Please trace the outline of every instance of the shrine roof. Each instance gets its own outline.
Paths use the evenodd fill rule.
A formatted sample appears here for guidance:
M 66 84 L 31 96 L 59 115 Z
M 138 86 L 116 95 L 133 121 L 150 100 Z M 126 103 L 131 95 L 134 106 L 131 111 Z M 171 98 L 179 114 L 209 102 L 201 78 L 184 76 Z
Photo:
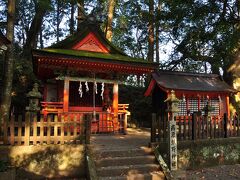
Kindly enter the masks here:
M 81 23 L 80 30 L 72 35 L 69 36 L 65 39 L 47 48 L 60 49 L 70 49 L 77 43 L 85 38 L 89 33 L 93 33 L 96 37 L 109 51 L 109 53 L 114 54 L 119 54 L 127 56 L 124 52 L 117 47 L 113 45 L 114 44 L 107 40 L 104 34 L 100 28 L 98 24 L 89 23 L 88 21 L 85 21 Z
M 224 92 L 236 92 L 236 90 L 231 87 L 225 82 L 221 79 L 219 75 L 213 74 L 190 73 L 182 72 L 162 71 L 160 71 L 152 73 L 152 77 L 160 87 L 162 87 L 166 89 L 196 91 L 208 91 L 208 92 L 212 91 L 219 92 L 219 91 Z
M 68 57 L 83 58 L 90 58 L 107 60 L 111 60 L 119 62 L 133 62 L 144 64 L 153 64 L 158 65 L 155 63 L 153 63 L 143 59 L 139 58 L 134 58 L 127 56 L 126 56 L 119 54 L 112 54 L 95 52 L 87 51 L 81 51 L 69 49 L 57 49 L 49 48 L 47 49 L 37 50 L 33 50 L 34 57 L 35 56 L 40 55 L 60 57 Z
M 145 92 L 145 96 L 149 96 L 153 90 L 156 85 L 165 91 L 174 90 L 177 92 L 184 92 L 185 90 L 186 94 L 191 91 L 193 92 L 208 93 L 214 93 L 218 92 L 225 93 L 236 93 L 237 91 L 231 87 L 225 82 L 223 81 L 219 75 L 214 74 L 192 73 L 183 72 L 171 71 L 157 71 L 152 73 L 152 79 L 146 91 Z

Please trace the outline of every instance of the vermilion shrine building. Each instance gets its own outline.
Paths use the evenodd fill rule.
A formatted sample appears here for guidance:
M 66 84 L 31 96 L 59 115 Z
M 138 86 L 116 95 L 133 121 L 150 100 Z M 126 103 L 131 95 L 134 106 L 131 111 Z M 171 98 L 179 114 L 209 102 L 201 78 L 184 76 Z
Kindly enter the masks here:
M 81 24 L 81 30 L 73 35 L 69 36 L 64 40 L 47 48 L 39 50 L 33 50 L 33 58 L 34 70 L 38 78 L 42 80 L 44 88 L 42 107 L 42 113 L 46 115 L 50 113 L 57 114 L 66 114 L 77 113 L 80 115 L 86 113 L 93 113 L 95 117 L 94 117 L 92 126 L 97 127 L 96 131 L 115 131 L 120 129 L 119 117 L 125 116 L 127 112 L 127 105 L 120 105 L 118 102 L 118 86 L 122 79 L 131 74 L 140 75 L 152 73 L 157 68 L 157 64 L 148 62 L 142 59 L 133 58 L 128 56 L 110 43 L 105 37 L 96 23 L 87 20 Z M 104 123 L 108 127 L 103 129 Z M 122 126 L 126 127 L 126 123 Z
M 174 90 L 177 98 L 180 99 L 179 108 L 180 110 L 178 114 L 180 116 L 186 116 L 191 114 L 194 112 L 201 112 L 203 115 L 204 113 L 203 109 L 208 101 L 213 110 L 213 111 L 209 113 L 213 116 L 222 116 L 225 112 L 230 116 L 229 103 L 229 94 L 237 92 L 224 82 L 218 75 L 214 74 L 204 74 L 190 73 L 180 72 L 164 71 L 160 71 L 152 73 L 152 78 L 148 87 L 145 93 L 145 97 L 146 96 L 152 95 L 153 111 L 156 113 L 162 114 L 166 113 L 167 106 L 164 102 L 167 98 L 168 94 L 170 94 L 171 90 Z

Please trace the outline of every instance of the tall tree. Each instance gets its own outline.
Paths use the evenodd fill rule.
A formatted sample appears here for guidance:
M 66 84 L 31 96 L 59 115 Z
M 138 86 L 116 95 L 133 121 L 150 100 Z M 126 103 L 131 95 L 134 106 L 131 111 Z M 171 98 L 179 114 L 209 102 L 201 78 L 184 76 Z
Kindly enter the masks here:
M 11 104 L 11 97 L 12 87 L 14 60 L 14 46 L 13 42 L 14 38 L 14 32 L 15 12 L 15 0 L 8 0 L 8 4 L 7 21 L 7 37 L 11 43 L 8 45 L 6 46 L 8 47 L 5 62 L 5 73 L 3 83 L 3 89 L 2 100 L 0 110 L 0 122 L 7 121 L 9 117 L 10 108 Z
M 79 31 L 81 27 L 79 26 L 81 26 L 81 22 L 86 18 L 84 7 L 84 0 L 77 0 L 78 11 L 78 15 L 77 19 L 78 17 L 77 26 L 77 31 Z
M 27 33 L 27 37 L 26 42 L 23 48 L 23 56 L 28 59 L 30 59 L 31 53 L 31 49 L 36 47 L 37 43 L 37 39 L 39 31 L 40 32 L 43 20 L 43 18 L 46 13 L 50 8 L 51 4 L 50 0 L 39 0 L 35 2 L 35 14 L 31 24 L 30 28 Z
M 148 32 L 148 59 L 149 61 L 153 62 L 154 56 L 154 0 L 149 0 L 149 17 Z
M 158 63 L 160 62 L 159 58 L 160 60 L 159 55 L 159 39 L 160 25 L 160 21 L 161 5 L 161 0 L 158 0 L 158 4 L 156 14 L 156 19 L 159 19 L 157 20 L 156 21 L 155 23 L 156 29 L 155 28 L 156 33 L 156 62 Z
M 112 40 L 112 36 L 113 32 L 112 33 L 113 29 L 112 31 L 113 28 L 112 27 L 113 19 L 114 11 L 116 3 L 116 0 L 109 0 L 108 9 L 108 16 L 106 30 L 106 38 L 110 41 Z
M 196 69 L 192 69 L 192 71 L 200 70 L 204 70 L 204 66 L 206 61 L 212 72 L 219 74 L 223 72 L 224 79 L 229 85 L 233 85 L 233 75 L 229 68 L 235 61 L 237 52 L 239 52 L 240 36 L 240 5 L 239 0 L 230 0 L 202 1 L 198 1 L 194 4 L 193 1 L 171 1 L 163 0 L 164 5 L 161 13 L 167 26 L 169 27 L 168 31 L 170 32 L 171 39 L 174 45 L 175 45 L 173 53 L 171 57 L 172 61 L 166 65 L 169 67 L 176 68 L 183 66 L 185 71 L 189 66 L 196 65 Z
M 74 32 L 74 20 L 75 6 L 74 8 L 75 4 L 75 2 L 76 1 L 72 0 L 70 2 L 70 9 L 71 7 L 70 14 L 70 19 L 69 26 L 70 34 L 73 34 Z

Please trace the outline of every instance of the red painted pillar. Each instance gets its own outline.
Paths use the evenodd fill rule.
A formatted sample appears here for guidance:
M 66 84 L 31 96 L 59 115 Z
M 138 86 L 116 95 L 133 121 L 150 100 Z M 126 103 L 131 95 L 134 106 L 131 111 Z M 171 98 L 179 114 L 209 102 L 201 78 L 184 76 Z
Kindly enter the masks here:
M 63 95 L 64 93 L 63 102 L 63 112 L 68 112 L 69 108 L 69 78 L 65 78 L 64 81 L 64 90 Z
M 229 96 L 227 94 L 226 99 L 226 111 L 228 119 L 230 118 L 230 114 L 229 101 Z
M 113 88 L 113 109 L 114 117 L 113 121 L 114 123 L 114 127 L 115 129 L 113 130 L 119 130 L 118 119 L 118 83 L 114 83 Z

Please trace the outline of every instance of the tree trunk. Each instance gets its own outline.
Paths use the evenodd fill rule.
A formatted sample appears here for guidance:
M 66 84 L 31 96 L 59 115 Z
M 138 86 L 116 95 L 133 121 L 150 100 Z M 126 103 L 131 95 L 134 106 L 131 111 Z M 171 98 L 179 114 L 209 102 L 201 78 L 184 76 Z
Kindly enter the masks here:
M 6 53 L 5 66 L 5 73 L 3 81 L 3 89 L 2 100 L 0 110 L 0 122 L 6 121 L 9 120 L 9 115 L 11 103 L 12 82 L 13 76 L 14 55 L 14 48 L 13 43 L 14 35 L 14 31 L 15 11 L 15 0 L 8 0 L 8 4 L 7 23 L 7 37 L 10 41 L 11 43 L 8 45 L 7 46 L 8 48 Z
M 60 21 L 60 0 L 57 0 L 57 30 L 56 34 L 57 38 L 57 42 L 59 42 L 59 35 L 60 27 L 59 29 Z
M 23 49 L 23 55 L 27 60 L 31 59 L 31 49 L 35 47 L 37 43 L 37 38 L 38 34 L 40 31 L 42 24 L 43 18 L 48 9 L 44 6 L 45 7 L 41 7 L 41 3 L 37 3 L 39 4 L 36 4 L 36 12 L 31 24 L 30 28 L 27 34 L 27 39 Z M 50 0 L 49 1 L 48 1 L 50 5 Z
M 152 62 L 153 62 L 154 56 L 154 25 L 153 27 L 154 19 L 154 0 L 149 0 L 149 20 L 148 31 L 149 35 L 148 40 L 148 60 Z
M 160 24 L 160 18 L 159 20 L 160 16 L 159 18 L 161 11 L 161 0 L 159 0 L 158 3 L 157 11 L 156 26 L 156 62 L 159 63 L 160 63 L 159 54 L 159 38 Z
M 72 0 L 71 3 L 71 14 L 69 28 L 70 26 L 70 34 L 73 34 L 74 32 L 74 14 L 75 10 L 74 5 L 75 5 L 74 0 Z
M 116 0 L 109 0 L 108 13 L 108 17 L 106 29 L 106 37 L 110 42 L 112 39 L 112 25 L 113 19 L 114 9 L 116 4 Z
M 80 28 L 81 24 L 85 18 L 84 2 L 84 0 L 77 0 L 78 12 L 78 20 L 77 27 L 77 31 L 79 31 L 81 27 Z

